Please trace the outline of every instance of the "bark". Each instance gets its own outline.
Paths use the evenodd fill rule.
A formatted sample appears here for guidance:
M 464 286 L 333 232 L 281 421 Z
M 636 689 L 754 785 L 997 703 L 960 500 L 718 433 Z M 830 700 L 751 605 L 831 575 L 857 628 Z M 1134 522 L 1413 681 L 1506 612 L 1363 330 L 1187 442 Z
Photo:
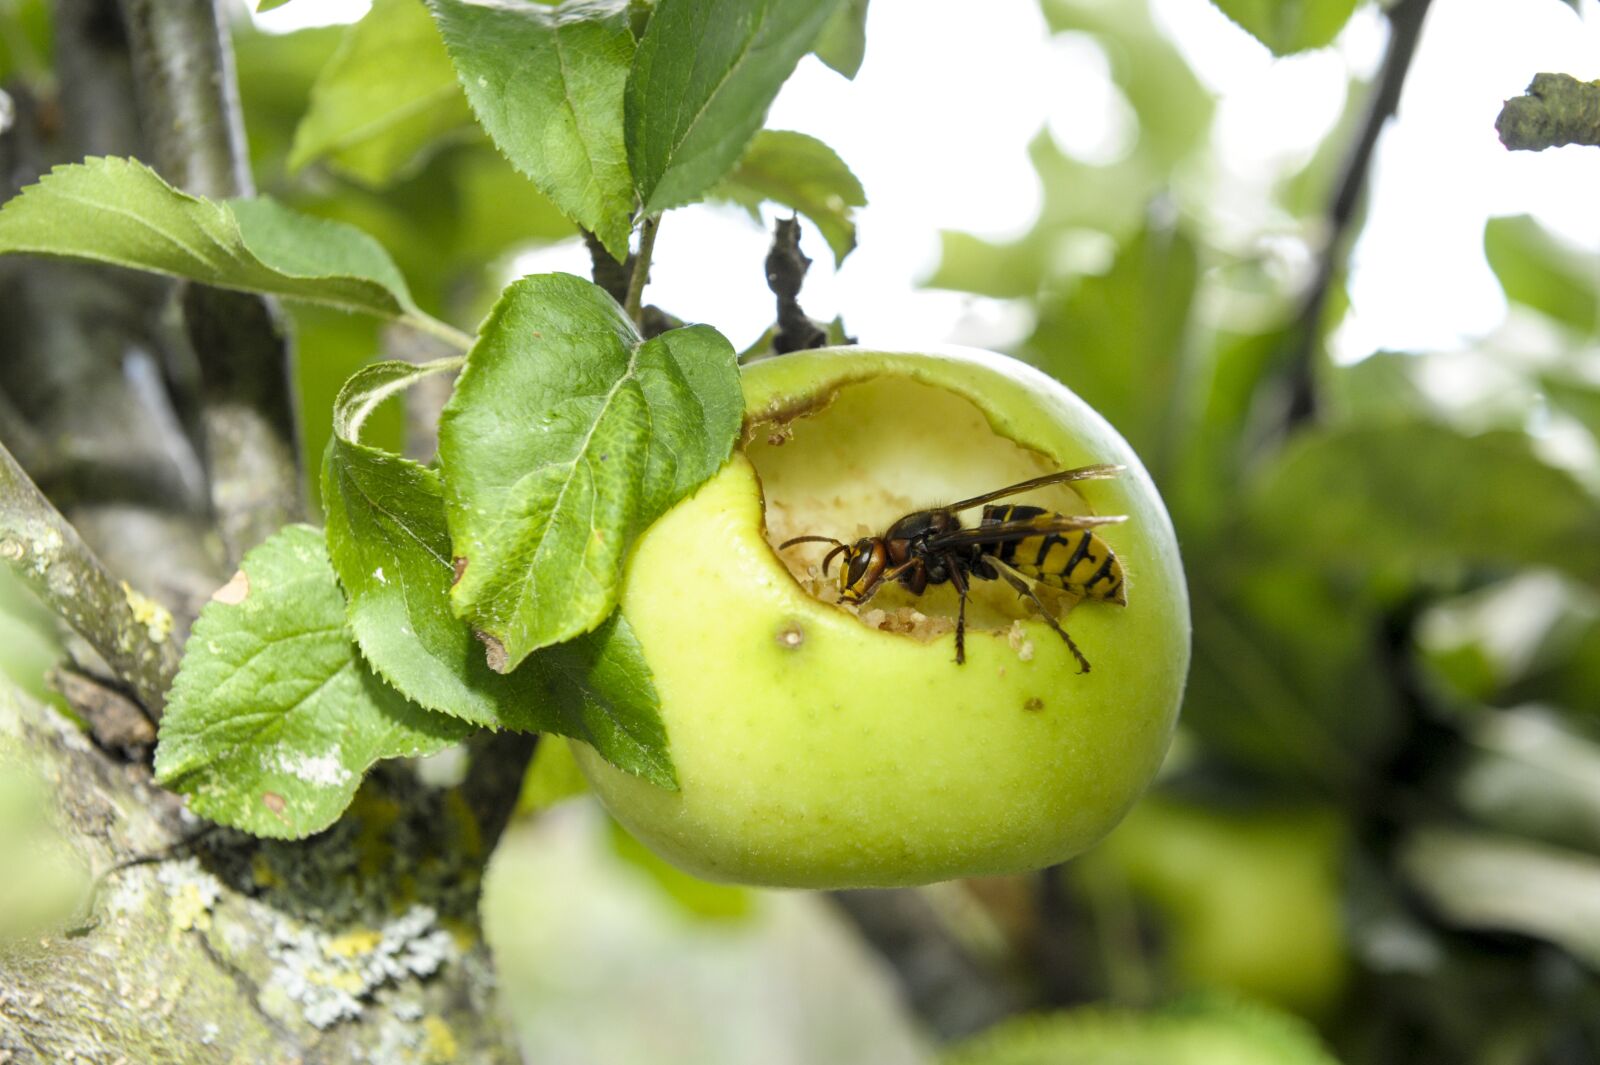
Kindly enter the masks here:
M 951 930 L 927 899 L 915 889 L 837 891 L 831 895 L 835 903 L 896 974 L 906 1005 L 943 1041 L 972 1035 L 1023 1009 L 1028 1003 L 1025 995 L 1001 973 L 979 960 L 955 938 Z
M 491 1008 L 492 976 L 476 921 L 478 879 L 489 844 L 457 790 L 431 790 L 401 768 L 380 772 L 365 785 L 350 815 L 322 836 L 298 843 L 265 843 L 202 825 L 185 814 L 176 798 L 152 786 L 144 767 L 114 764 L 56 712 L 13 690 L 0 690 L 0 757 L 17 758 L 51 783 L 51 816 L 98 887 L 69 925 L 0 948 L 0 1061 L 21 1065 L 78 1061 L 211 1065 L 215 1063 L 508 1063 L 518 1060 L 502 1021 Z
M 1573 145 L 1600 146 L 1600 86 L 1591 81 L 1585 82 L 1563 73 L 1537 73 L 1533 78 L 1525 94 L 1506 101 L 1496 121 L 1496 129 L 1504 146 L 1510 150 L 1542 151 L 1547 148 Z
M 116 677 L 137 695 L 153 720 L 159 718 L 166 691 L 177 671 L 178 658 L 171 612 L 112 576 L 74 529 L 49 502 L 0 443 L 0 555 L 47 606 L 91 644 Z
M 213 506 L 230 564 L 285 523 L 304 517 L 305 499 L 301 483 L 289 337 L 275 302 L 267 297 L 186 285 L 181 316 L 200 368 L 201 414 Z M 253 195 L 229 43 L 218 0 L 121 0 L 141 120 L 149 138 L 149 158 L 166 179 L 186 191 L 216 199 Z

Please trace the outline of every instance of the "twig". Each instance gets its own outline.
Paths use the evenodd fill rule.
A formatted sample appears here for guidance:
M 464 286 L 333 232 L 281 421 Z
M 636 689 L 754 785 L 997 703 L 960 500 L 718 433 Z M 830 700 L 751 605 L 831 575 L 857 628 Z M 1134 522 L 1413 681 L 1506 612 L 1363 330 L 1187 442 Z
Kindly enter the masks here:
M 480 731 L 468 739 L 466 744 L 469 760 L 468 774 L 461 786 L 461 793 L 478 826 L 481 846 L 486 854 L 491 850 L 513 815 L 538 737 L 531 734 L 506 731 L 497 733 Z
M 1290 350 L 1287 367 L 1288 400 L 1282 415 L 1282 428 L 1289 429 L 1316 416 L 1315 382 L 1320 324 L 1332 284 L 1348 258 L 1352 223 L 1369 178 L 1370 166 L 1377 141 L 1387 121 L 1395 114 L 1431 0 L 1400 0 L 1388 12 L 1390 37 L 1376 87 L 1363 124 L 1347 158 L 1326 213 L 1327 233 L 1315 275 L 1290 332 Z
M 1534 75 L 1526 94 L 1506 101 L 1494 125 L 1506 149 L 1538 151 L 1570 144 L 1600 147 L 1600 83 L 1581 81 L 1564 73 L 1539 73 Z
M 273 300 L 189 285 L 183 300 L 186 325 L 201 367 L 202 421 L 212 485 L 212 502 L 231 563 L 284 523 L 302 516 L 304 508 L 291 377 L 291 349 Z M 230 50 L 217 0 L 120 0 L 136 79 L 142 124 L 150 137 L 155 165 L 167 179 L 184 190 L 214 198 L 252 195 Z
M 777 300 L 777 328 L 772 338 L 772 349 L 779 354 L 824 346 L 827 341 L 827 333 L 805 314 L 797 299 L 811 261 L 800 249 L 801 229 L 797 218 L 780 219 L 776 223 L 772 244 L 765 262 L 766 279 Z
M 623 305 L 628 317 L 636 323 L 642 325 L 642 294 L 648 281 L 654 244 L 660 221 L 660 215 L 652 215 L 644 218 L 641 225 L 638 249 L 633 257 L 628 287 Z
M 929 902 L 914 889 L 838 891 L 831 897 L 896 972 L 910 1008 L 942 1039 L 952 1039 L 975 1033 L 1018 1011 L 1023 1005 L 990 970 L 978 963 L 953 937 Z
M 63 516 L 53 507 L 4 446 L 0 444 L 0 557 L 54 612 L 94 647 L 114 673 L 138 698 L 152 720 L 158 720 L 179 659 L 171 614 L 111 575 Z
M 655 305 L 644 305 L 641 311 L 640 330 L 645 339 L 651 339 L 661 334 L 685 326 L 683 320 Z
M 620 305 L 626 301 L 634 255 L 630 255 L 625 263 L 617 261 L 591 231 L 583 230 L 583 236 L 591 258 L 591 272 L 594 283 L 604 289 Z

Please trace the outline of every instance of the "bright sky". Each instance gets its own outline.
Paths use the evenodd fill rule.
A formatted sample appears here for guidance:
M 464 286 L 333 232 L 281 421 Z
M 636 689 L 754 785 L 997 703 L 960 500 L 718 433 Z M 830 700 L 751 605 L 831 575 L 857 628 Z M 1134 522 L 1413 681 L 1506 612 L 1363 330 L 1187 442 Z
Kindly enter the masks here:
M 1063 149 L 1100 161 L 1126 149 L 1132 129 L 1099 47 L 1079 36 L 1050 41 L 1034 0 L 995 0 L 976 15 L 971 0 L 873 0 L 866 62 L 852 83 L 807 57 L 773 106 L 768 125 L 811 133 L 833 146 L 862 180 L 871 204 L 858 214 L 859 247 L 836 274 L 821 236 L 810 230 L 804 245 L 815 261 L 801 303 L 817 319 L 843 314 L 848 329 L 866 343 L 898 347 L 953 341 L 1000 347 L 1027 330 L 1026 311 L 998 301 L 917 288 L 937 263 L 937 231 L 950 228 L 1002 239 L 1026 233 L 1040 205 L 1040 187 L 1026 156 L 1026 144 L 1046 125 Z M 1578 245 L 1600 252 L 1600 149 L 1569 148 L 1539 153 L 1509 153 L 1500 146 L 1492 125 L 1504 99 L 1521 93 L 1532 74 L 1544 69 L 1600 77 L 1600 0 L 1582 0 L 1582 19 L 1559 0 L 1436 0 L 1395 122 L 1379 144 L 1368 226 L 1354 253 L 1351 315 L 1335 340 L 1339 357 L 1353 360 L 1377 349 L 1456 348 L 1500 324 L 1506 304 L 1481 252 L 1483 222 L 1492 215 L 1530 213 Z M 1151 0 L 1156 15 L 1220 102 L 1213 136 L 1229 178 L 1212 211 L 1218 222 L 1244 209 L 1255 184 L 1277 168 L 1303 161 L 1341 112 L 1347 75 L 1375 70 L 1387 30 L 1370 6 L 1356 17 L 1333 49 L 1278 61 L 1203 0 Z M 761 271 L 769 237 L 738 211 L 696 206 L 667 215 L 660 232 L 650 299 L 691 320 L 711 322 L 743 348 L 770 322 L 774 308 Z M 257 20 L 269 30 L 354 18 L 368 5 L 361 0 L 292 3 Z M 582 249 L 565 247 L 533 253 L 518 262 L 519 271 L 588 271 Z

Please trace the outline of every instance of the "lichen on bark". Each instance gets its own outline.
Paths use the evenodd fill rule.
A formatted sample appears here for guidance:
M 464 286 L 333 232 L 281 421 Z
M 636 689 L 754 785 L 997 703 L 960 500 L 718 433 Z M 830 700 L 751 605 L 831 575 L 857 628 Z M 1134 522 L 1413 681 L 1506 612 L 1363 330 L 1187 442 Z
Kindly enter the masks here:
M 1511 150 L 1540 150 L 1572 144 L 1593 146 L 1600 145 L 1600 81 L 1582 81 L 1563 73 L 1538 73 L 1533 78 L 1525 95 L 1506 101 L 1495 125 L 1504 146 Z
M 403 765 L 375 773 L 350 814 L 328 832 L 303 842 L 263 842 L 196 822 L 174 798 L 151 785 L 145 768 L 113 764 L 57 712 L 7 687 L 0 692 L 0 743 L 25 757 L 53 786 L 51 818 L 62 827 L 79 861 L 97 877 L 97 891 L 71 919 L 0 948 L 0 1059 L 29 1064 L 72 1060 L 182 1063 L 261 1062 L 513 1062 L 517 1057 L 492 1003 L 492 978 L 475 911 L 486 840 L 458 791 L 429 788 Z

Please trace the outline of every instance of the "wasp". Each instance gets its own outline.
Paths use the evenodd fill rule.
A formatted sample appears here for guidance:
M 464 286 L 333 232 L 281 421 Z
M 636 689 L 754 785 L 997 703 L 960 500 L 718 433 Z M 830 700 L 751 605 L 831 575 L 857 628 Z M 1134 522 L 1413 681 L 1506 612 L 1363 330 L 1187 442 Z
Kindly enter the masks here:
M 835 557 L 843 556 L 839 577 L 840 599 L 855 606 L 865 602 L 886 582 L 898 582 L 915 596 L 931 585 L 952 583 L 959 597 L 956 631 L 956 663 L 964 663 L 965 613 L 971 579 L 1003 580 L 1032 602 L 1046 622 L 1064 640 L 1085 674 L 1091 666 L 1070 636 L 1038 596 L 1030 582 L 1047 585 L 1094 600 L 1126 606 L 1123 572 L 1114 552 L 1091 530 L 1126 520 L 1126 516 L 1066 515 L 1027 505 L 987 505 L 1004 498 L 1057 483 L 1116 477 L 1125 467 L 1102 464 L 1057 471 L 951 504 L 916 511 L 898 519 L 880 536 L 863 537 L 851 545 L 831 537 L 812 535 L 794 537 L 779 545 L 779 551 L 807 541 L 834 544 L 822 561 L 826 576 Z M 957 513 L 984 505 L 978 526 L 964 528 Z

